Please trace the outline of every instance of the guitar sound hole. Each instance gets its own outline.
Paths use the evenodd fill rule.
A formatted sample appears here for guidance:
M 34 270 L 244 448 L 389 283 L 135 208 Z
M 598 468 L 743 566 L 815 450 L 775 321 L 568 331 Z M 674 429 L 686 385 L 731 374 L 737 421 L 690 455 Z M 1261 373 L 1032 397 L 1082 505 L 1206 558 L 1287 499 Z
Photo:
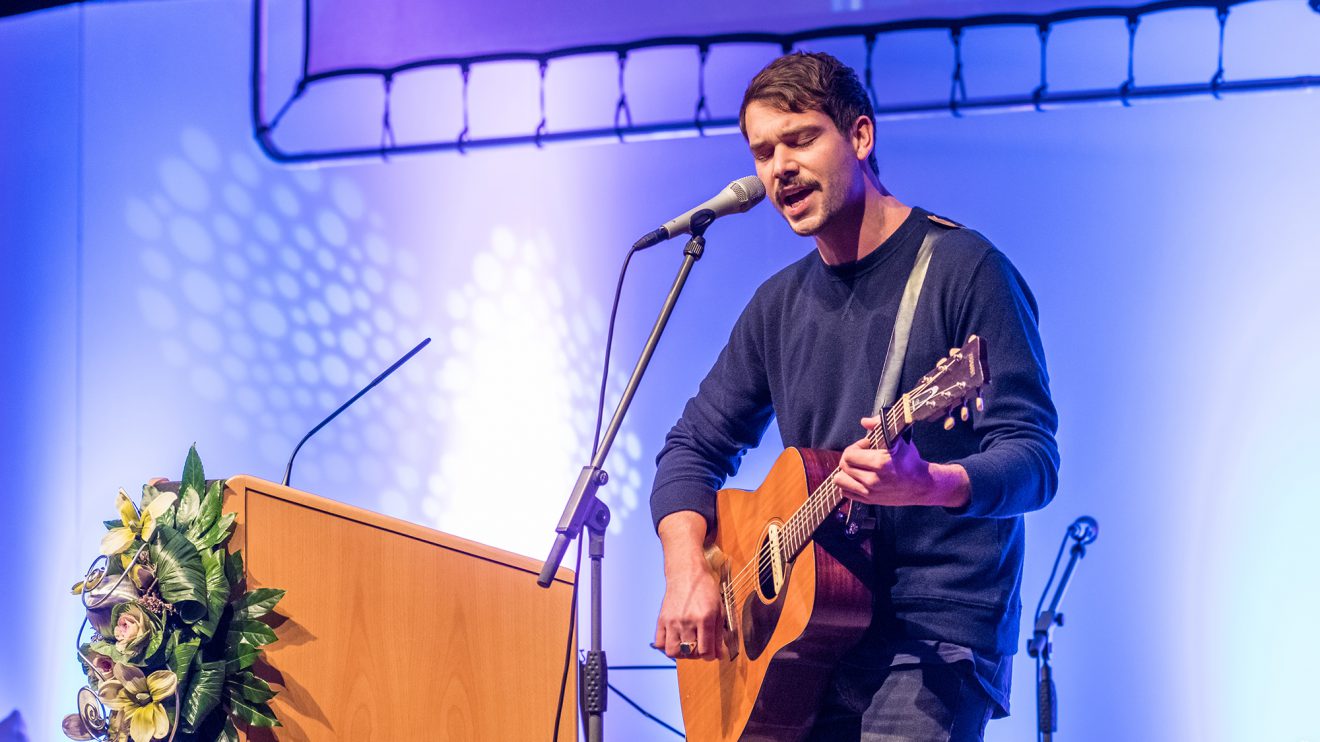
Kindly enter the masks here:
M 786 585 L 792 566 L 785 561 L 782 545 L 780 524 L 771 523 L 763 534 L 757 550 L 757 579 L 758 597 L 745 600 L 741 612 L 741 625 L 744 651 L 748 660 L 755 661 L 765 650 L 771 639 L 783 607 L 778 598 Z

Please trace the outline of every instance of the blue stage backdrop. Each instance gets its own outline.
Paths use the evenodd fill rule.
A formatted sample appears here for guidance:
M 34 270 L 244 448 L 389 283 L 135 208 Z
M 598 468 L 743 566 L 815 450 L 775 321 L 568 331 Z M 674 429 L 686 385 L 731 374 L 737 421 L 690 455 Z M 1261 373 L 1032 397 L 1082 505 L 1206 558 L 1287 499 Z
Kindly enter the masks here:
M 179 3 L 89 3 L 0 21 L 0 203 L 2 375 L 0 554 L 10 585 L 0 618 L 7 672 L 0 674 L 0 716 L 19 708 L 35 740 L 53 738 L 80 682 L 73 646 L 80 612 L 68 589 L 94 555 L 119 486 L 134 491 L 150 475 L 174 475 L 195 441 L 212 476 L 247 473 L 276 479 L 300 435 L 423 336 L 434 344 L 308 445 L 293 472 L 296 487 L 540 558 L 577 472 L 589 455 L 609 298 L 627 244 L 753 168 L 738 136 L 423 156 L 294 169 L 271 164 L 254 144 L 248 111 L 250 4 L 228 0 Z M 1098 517 L 1102 531 L 1068 595 L 1056 649 L 1061 725 L 1069 740 L 1306 740 L 1319 650 L 1314 636 L 1320 504 L 1312 471 L 1320 396 L 1315 392 L 1320 166 L 1320 98 L 1294 93 L 887 123 L 879 127 L 881 176 L 898 197 L 978 228 L 1008 254 L 1035 289 L 1061 427 L 1062 481 L 1056 502 L 1030 517 L 1024 594 L 1031 612 L 1064 527 L 1082 512 Z M 656 450 L 758 283 L 811 248 L 765 206 L 716 225 L 609 462 L 612 523 L 606 567 L 606 645 L 612 664 L 648 664 L 663 576 L 646 503 Z M 1320 17 L 1299 1 L 1245 5 L 1228 43 L 1230 76 L 1316 73 Z M 638 256 L 624 291 L 610 393 L 612 406 L 681 258 L 678 241 Z M 1137 70 L 1144 81 L 1205 79 L 1214 71 L 1213 12 L 1154 21 Z M 1126 37 L 1118 21 L 1059 29 L 1053 67 L 1060 84 L 1117 84 L 1125 74 Z M 1034 33 L 990 30 L 967 50 L 972 92 L 1034 85 Z M 947 39 L 877 51 L 877 88 L 948 84 Z M 522 132 L 536 125 L 536 88 L 520 78 L 472 91 L 483 121 Z M 295 130 L 333 140 L 370 101 L 370 86 L 314 101 Z M 673 673 L 612 673 L 612 682 L 667 721 L 680 721 Z M 634 107 L 664 114 L 645 90 L 676 90 L 690 112 L 693 64 L 666 78 L 664 52 L 652 53 L 659 66 L 638 63 Z M 988 740 L 1028 739 L 1033 733 L 1032 664 L 1019 657 L 1011 719 L 991 725 Z M 586 101 L 611 75 L 570 65 L 553 80 L 566 99 Z M 665 739 L 668 735 L 616 700 L 607 725 L 620 739 Z M 747 459 L 735 484 L 753 487 L 780 449 L 774 432 Z M 717 116 L 735 113 L 742 83 L 721 86 L 710 102 Z M 412 99 L 414 122 L 456 114 L 443 100 Z M 850 20 L 852 4 L 838 4 L 818 25 Z M 820 45 L 858 63 L 861 49 L 834 42 Z M 500 47 L 500 28 L 488 27 L 479 42 Z M 749 75 L 771 52 L 749 55 Z

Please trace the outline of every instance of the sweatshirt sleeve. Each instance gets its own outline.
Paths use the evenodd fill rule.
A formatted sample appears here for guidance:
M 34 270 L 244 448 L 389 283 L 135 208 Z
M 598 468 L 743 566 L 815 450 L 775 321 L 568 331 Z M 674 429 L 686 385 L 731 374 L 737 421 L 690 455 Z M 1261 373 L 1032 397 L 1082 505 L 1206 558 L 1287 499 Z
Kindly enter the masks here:
M 985 342 L 990 381 L 984 393 L 985 410 L 974 418 L 974 429 L 981 434 L 980 452 L 952 462 L 964 466 L 970 481 L 970 501 L 964 508 L 950 510 L 953 514 L 983 517 L 1014 517 L 1046 506 L 1057 490 L 1059 457 L 1056 441 L 1057 414 L 1051 399 L 1045 359 L 1038 328 L 1038 313 L 1035 301 L 1021 275 L 1001 252 L 993 249 L 987 252 L 973 273 L 959 313 L 958 338 L 978 334 Z
M 684 510 L 696 511 L 705 517 L 708 529 L 715 527 L 715 494 L 728 477 L 736 474 L 744 452 L 758 444 L 773 414 L 764 363 L 759 350 L 762 328 L 754 300 L 743 312 L 733 329 L 729 340 L 694 396 L 687 402 L 680 418 L 668 434 L 657 459 L 657 469 L 650 501 L 654 526 L 671 513 Z

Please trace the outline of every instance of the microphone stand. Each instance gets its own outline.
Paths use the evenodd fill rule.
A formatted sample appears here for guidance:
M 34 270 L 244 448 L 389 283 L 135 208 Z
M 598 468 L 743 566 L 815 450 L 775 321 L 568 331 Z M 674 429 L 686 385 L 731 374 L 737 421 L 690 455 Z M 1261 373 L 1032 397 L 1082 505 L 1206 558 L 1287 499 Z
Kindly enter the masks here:
M 608 476 L 602 467 L 690 272 L 696 261 L 701 258 L 705 247 L 704 233 L 715 217 L 713 210 L 705 209 L 693 215 L 690 222 L 692 236 L 684 249 L 684 260 L 606 431 L 589 465 L 583 467 L 556 528 L 557 536 L 537 581 L 541 587 L 549 587 L 569 545 L 586 526 L 589 533 L 589 554 L 591 562 L 590 648 L 580 668 L 579 694 L 581 711 L 584 715 L 588 742 L 603 742 L 603 715 L 606 709 L 608 664 L 602 646 L 602 617 L 601 572 L 605 531 L 611 517 L 608 507 L 596 497 L 597 490 L 608 481 Z
M 1057 730 L 1057 699 L 1050 661 L 1052 650 L 1052 631 L 1055 626 L 1063 626 L 1065 616 L 1057 610 L 1069 584 L 1076 565 L 1086 555 L 1086 546 L 1095 539 L 1094 531 L 1077 530 L 1075 523 L 1067 533 L 1077 542 L 1070 548 L 1070 557 L 1049 606 L 1038 614 L 1033 634 L 1027 645 L 1027 653 L 1037 660 L 1037 705 L 1038 739 L 1042 742 L 1052 742 L 1054 734 Z

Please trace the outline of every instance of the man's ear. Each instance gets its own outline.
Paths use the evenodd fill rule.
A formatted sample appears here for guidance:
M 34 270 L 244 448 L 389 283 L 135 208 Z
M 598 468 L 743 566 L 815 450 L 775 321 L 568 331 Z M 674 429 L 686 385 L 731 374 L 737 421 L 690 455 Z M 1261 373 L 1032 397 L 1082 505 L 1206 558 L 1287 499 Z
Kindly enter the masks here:
M 863 115 L 858 117 L 853 123 L 850 135 L 850 140 L 859 161 L 867 160 L 875 146 L 875 126 L 873 121 L 870 117 Z

